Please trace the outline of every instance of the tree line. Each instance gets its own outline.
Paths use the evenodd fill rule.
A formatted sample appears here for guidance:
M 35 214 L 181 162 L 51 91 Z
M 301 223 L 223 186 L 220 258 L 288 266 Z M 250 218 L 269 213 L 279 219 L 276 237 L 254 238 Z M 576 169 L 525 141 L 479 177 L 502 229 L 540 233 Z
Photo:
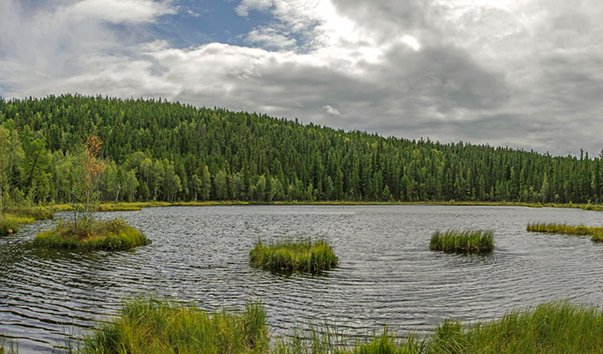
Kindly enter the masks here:
M 84 141 L 92 134 L 104 141 L 99 156 L 106 166 L 97 183 L 103 201 L 185 201 L 234 200 L 264 202 L 297 200 L 302 201 L 497 201 L 579 203 L 603 201 L 603 155 L 592 158 L 582 151 L 579 156 L 557 156 L 507 148 L 459 143 L 444 144 L 427 140 L 410 140 L 354 131 L 348 132 L 321 126 L 274 118 L 261 114 L 195 107 L 161 100 L 125 99 L 63 95 L 13 100 L 0 99 L 0 204 L 70 202 L 73 198 Z

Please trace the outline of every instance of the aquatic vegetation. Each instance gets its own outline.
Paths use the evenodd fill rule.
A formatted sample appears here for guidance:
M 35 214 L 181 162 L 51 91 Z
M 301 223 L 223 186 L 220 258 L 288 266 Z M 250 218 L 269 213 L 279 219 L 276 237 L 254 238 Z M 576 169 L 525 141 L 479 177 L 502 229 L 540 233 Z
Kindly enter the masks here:
M 34 246 L 46 248 L 60 248 L 73 249 L 94 250 L 98 249 L 107 250 L 127 250 L 139 246 L 150 244 L 151 242 L 142 232 L 126 224 L 124 220 L 118 219 L 106 221 L 93 221 L 75 224 L 74 223 L 65 221 L 59 222 L 55 228 L 41 233 L 36 236 L 33 242 Z
M 324 240 L 314 241 L 298 241 L 288 240 L 269 244 L 265 244 L 260 241 L 256 243 L 254 248 L 250 252 L 250 262 L 252 266 L 275 272 L 303 272 L 314 273 L 330 269 L 334 267 L 338 264 L 338 258 L 335 254 L 330 244 Z
M 109 323 L 103 324 L 84 340 L 82 352 L 89 353 L 242 353 L 267 353 L 284 354 L 321 353 L 358 354 L 401 353 L 415 354 L 446 353 L 599 353 L 603 345 L 603 312 L 595 308 L 580 307 L 566 302 L 544 304 L 532 309 L 509 312 L 498 320 L 463 326 L 458 321 L 448 320 L 439 325 L 431 337 L 422 338 L 412 334 L 405 339 L 393 337 L 386 328 L 382 334 L 349 344 L 343 334 L 328 326 L 311 328 L 308 336 L 297 335 L 275 338 L 271 347 L 264 308 L 259 303 L 247 303 L 244 313 L 234 314 L 223 311 L 211 314 L 195 307 L 188 307 L 153 298 L 135 300 L 127 302 L 116 319 Z
M 530 310 L 510 312 L 498 320 L 485 323 L 478 323 L 464 330 L 459 322 L 453 321 L 447 321 L 438 327 L 428 343 L 429 352 L 442 353 L 560 353 L 600 353 L 603 346 L 603 313 L 595 308 L 585 308 L 565 303 L 547 303 Z
M 493 231 L 471 230 L 460 231 L 454 230 L 449 230 L 445 232 L 436 231 L 432 236 L 430 243 L 430 250 L 435 251 L 442 251 L 446 253 L 475 254 L 488 254 L 493 252 L 494 248 Z
M 603 227 L 593 227 L 582 225 L 575 225 L 552 223 L 530 223 L 527 227 L 527 231 L 531 232 L 550 233 L 570 235 L 583 236 L 592 236 L 592 241 L 597 242 L 603 242 Z
M 266 314 L 263 306 L 257 303 L 248 303 L 243 313 L 233 314 L 223 311 L 211 314 L 196 307 L 188 307 L 163 300 L 150 298 L 133 300 L 126 303 L 117 318 L 112 322 L 103 325 L 83 341 L 83 349 L 85 353 L 248 353 L 267 353 L 269 348 L 269 338 L 266 322 Z
M 10 214 L 0 215 L 0 236 L 5 236 L 11 233 L 15 233 L 19 230 L 21 225 L 26 224 L 34 223 L 35 221 L 34 217 L 21 216 Z

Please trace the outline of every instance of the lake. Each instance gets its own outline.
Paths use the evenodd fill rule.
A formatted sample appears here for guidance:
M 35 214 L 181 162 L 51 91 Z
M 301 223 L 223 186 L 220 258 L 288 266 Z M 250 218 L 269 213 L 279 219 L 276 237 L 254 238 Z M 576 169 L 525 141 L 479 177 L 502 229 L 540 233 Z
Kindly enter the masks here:
M 27 243 L 38 231 L 51 227 L 52 221 L 45 221 L 24 227 L 18 235 L 0 238 L 0 336 L 18 342 L 20 352 L 51 351 L 53 347 L 65 345 L 66 336 L 80 336 L 88 329 L 118 311 L 123 300 L 141 294 L 155 294 L 209 309 L 241 309 L 247 300 L 260 300 L 265 304 L 273 334 L 286 334 L 300 324 L 330 322 L 350 336 L 370 335 L 388 325 L 390 330 L 402 336 L 411 332 L 426 334 L 447 317 L 469 322 L 498 318 L 506 312 L 550 301 L 567 299 L 576 303 L 603 307 L 603 244 L 595 244 L 587 237 L 533 234 L 525 232 L 528 222 L 562 222 L 591 225 L 603 225 L 603 213 L 573 209 L 410 205 L 406 206 L 254 206 L 149 208 L 138 212 L 102 213 L 99 218 L 123 217 L 132 225 L 142 230 L 154 243 L 131 252 L 93 252 L 84 254 L 65 252 L 41 252 L 30 248 Z M 249 267 L 247 254 L 257 240 L 269 241 L 284 238 L 324 238 L 331 242 L 340 260 L 340 267 L 319 276 L 299 275 L 288 276 L 276 275 Z M 450 228 L 493 229 L 496 249 L 492 256 L 463 256 L 429 252 L 428 245 L 432 232 Z M 56 219 L 70 216 L 66 213 L 58 213 Z

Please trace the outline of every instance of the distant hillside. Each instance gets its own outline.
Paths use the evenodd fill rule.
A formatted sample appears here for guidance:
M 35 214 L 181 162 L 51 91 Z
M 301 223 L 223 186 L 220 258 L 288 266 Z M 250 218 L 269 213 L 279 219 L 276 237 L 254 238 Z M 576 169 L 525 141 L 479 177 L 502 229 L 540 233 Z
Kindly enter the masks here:
M 104 141 L 102 156 L 108 164 L 100 185 L 103 200 L 184 200 L 243 200 L 268 202 L 277 200 L 438 201 L 492 201 L 597 202 L 603 200 L 603 162 L 598 158 L 553 157 L 539 153 L 464 144 L 441 144 L 436 142 L 386 138 L 361 132 L 348 132 L 255 114 L 200 108 L 157 100 L 129 100 L 68 95 L 0 102 L 0 158 L 4 191 L 14 202 L 27 198 L 35 202 L 70 201 L 74 155 L 89 134 L 96 134 Z

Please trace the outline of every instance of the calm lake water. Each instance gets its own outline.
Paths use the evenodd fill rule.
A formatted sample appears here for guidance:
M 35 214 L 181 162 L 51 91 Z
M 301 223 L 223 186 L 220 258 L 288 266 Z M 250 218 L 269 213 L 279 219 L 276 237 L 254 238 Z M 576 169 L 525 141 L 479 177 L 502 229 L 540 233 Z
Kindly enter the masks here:
M 404 206 L 237 206 L 233 207 L 182 207 L 145 209 L 139 212 L 98 214 L 102 218 L 121 216 L 144 232 L 154 243 L 131 252 L 95 252 L 86 254 L 36 251 L 27 246 L 37 231 L 50 227 L 50 221 L 28 226 L 15 236 L 0 238 L 0 336 L 17 341 L 21 352 L 48 351 L 65 344 L 65 335 L 77 337 L 118 311 L 122 300 L 140 294 L 153 293 L 213 310 L 221 308 L 242 309 L 247 299 L 259 299 L 265 304 L 273 333 L 284 334 L 301 323 L 329 321 L 349 335 L 364 335 L 381 331 L 384 325 L 401 335 L 411 332 L 426 334 L 437 324 L 450 317 L 466 321 L 495 319 L 511 309 L 523 308 L 548 301 L 568 299 L 573 302 L 603 307 L 603 244 L 593 244 L 588 237 L 530 234 L 525 231 L 527 223 L 534 221 L 580 223 L 591 225 L 603 225 L 603 213 L 570 209 L 493 207 Z M 340 260 L 340 267 L 321 276 L 280 276 L 252 268 L 248 264 L 248 252 L 258 238 L 267 241 L 293 237 L 330 239 Z M 428 244 L 432 231 L 448 228 L 476 228 L 493 229 L 495 233 L 495 253 L 488 257 L 447 255 L 428 251 Z

